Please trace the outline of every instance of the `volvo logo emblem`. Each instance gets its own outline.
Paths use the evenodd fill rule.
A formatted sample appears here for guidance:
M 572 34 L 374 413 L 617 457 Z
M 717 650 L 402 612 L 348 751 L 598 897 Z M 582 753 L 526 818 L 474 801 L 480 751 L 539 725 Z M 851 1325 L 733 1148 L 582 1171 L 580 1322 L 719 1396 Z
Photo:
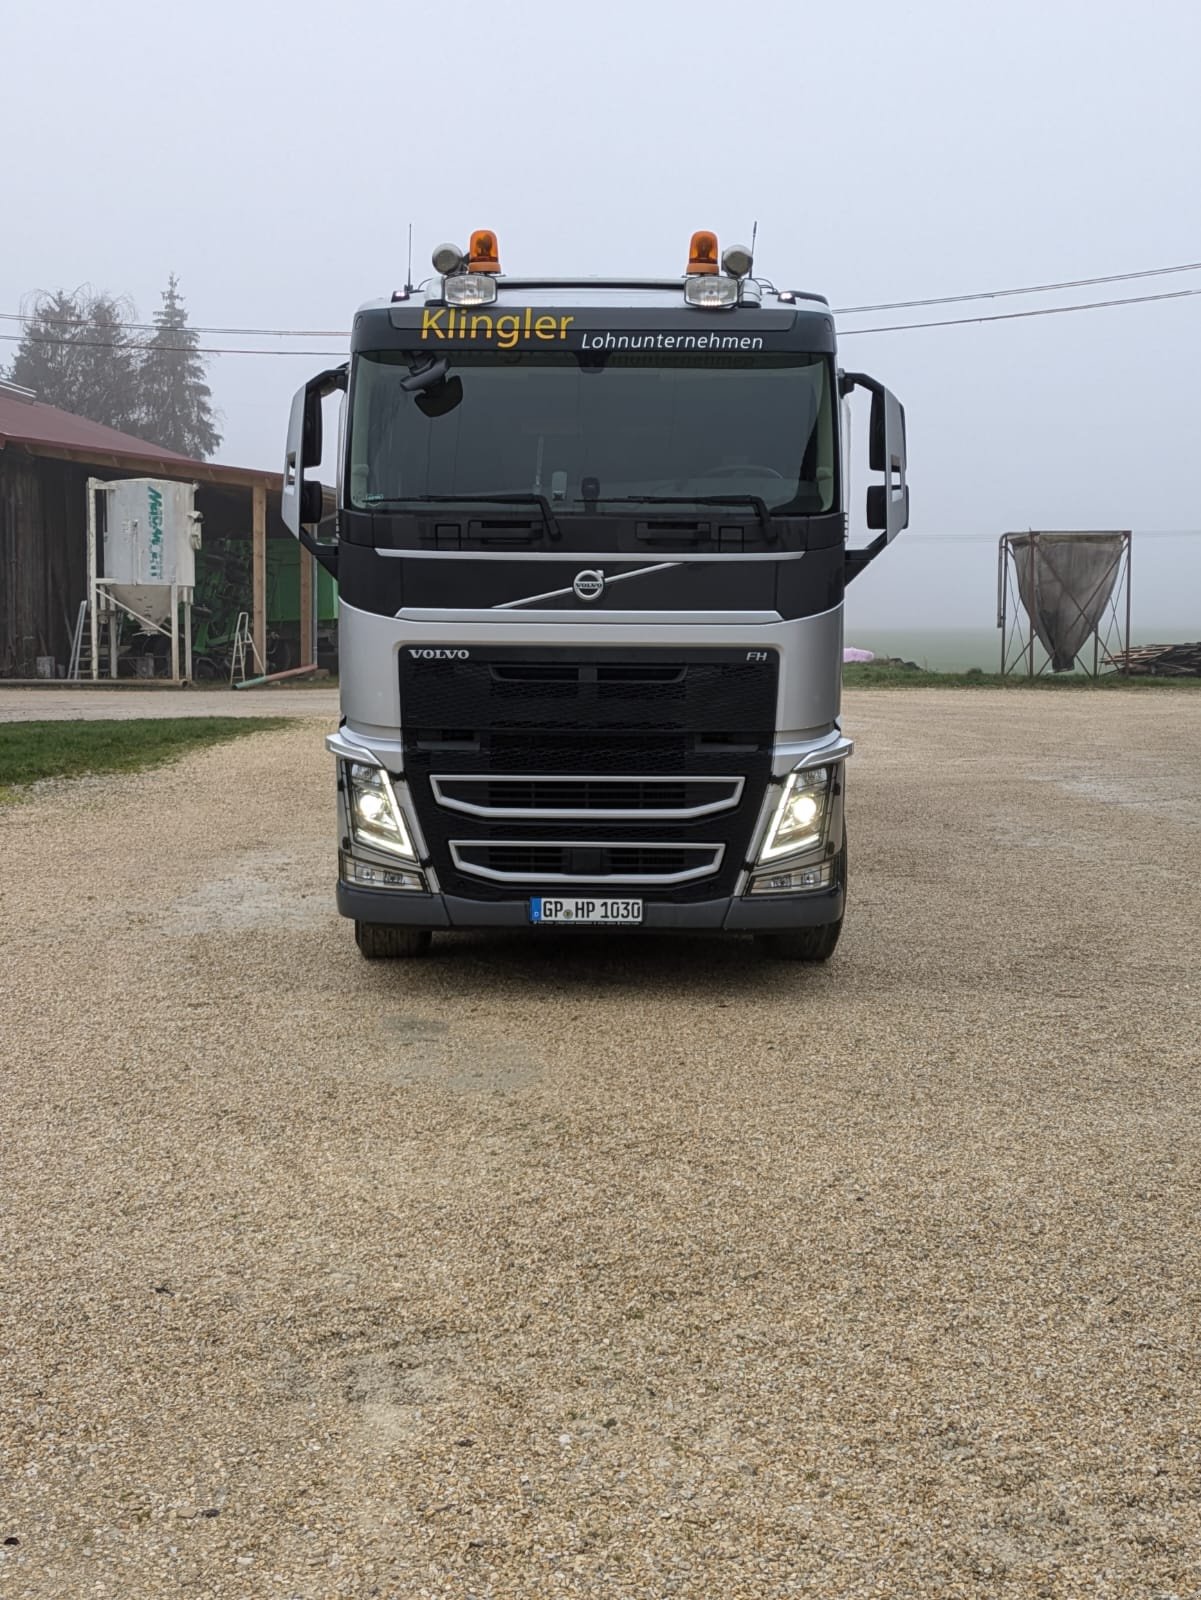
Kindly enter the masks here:
M 586 569 L 576 575 L 572 587 L 577 598 L 582 601 L 593 601 L 600 598 L 605 589 L 605 579 L 603 571 L 599 569 Z

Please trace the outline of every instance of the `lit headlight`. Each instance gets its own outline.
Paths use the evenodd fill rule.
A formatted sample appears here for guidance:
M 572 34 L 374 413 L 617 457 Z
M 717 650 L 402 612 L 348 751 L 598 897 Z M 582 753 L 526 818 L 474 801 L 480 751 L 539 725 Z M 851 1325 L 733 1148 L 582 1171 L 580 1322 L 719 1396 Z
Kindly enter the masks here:
M 801 770 L 791 774 L 786 782 L 759 858 L 764 863 L 821 846 L 825 835 L 832 768 L 822 766 Z
M 386 772 L 382 768 L 356 763 L 348 763 L 346 767 L 347 794 L 353 838 L 358 842 L 412 860 L 416 857 L 402 814 Z

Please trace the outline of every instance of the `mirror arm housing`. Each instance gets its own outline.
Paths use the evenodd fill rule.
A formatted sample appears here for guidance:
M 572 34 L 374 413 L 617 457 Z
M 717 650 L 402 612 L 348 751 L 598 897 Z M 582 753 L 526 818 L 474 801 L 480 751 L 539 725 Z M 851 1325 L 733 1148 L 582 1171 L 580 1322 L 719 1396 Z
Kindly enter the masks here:
M 887 535 L 882 533 L 868 545 L 858 549 L 849 549 L 845 552 L 844 567 L 844 580 L 848 583 L 871 563 L 888 544 Z
M 338 575 L 338 543 L 323 543 L 317 540 L 310 530 L 302 525 L 297 535 L 298 543 L 312 555 L 319 565 L 336 580 Z

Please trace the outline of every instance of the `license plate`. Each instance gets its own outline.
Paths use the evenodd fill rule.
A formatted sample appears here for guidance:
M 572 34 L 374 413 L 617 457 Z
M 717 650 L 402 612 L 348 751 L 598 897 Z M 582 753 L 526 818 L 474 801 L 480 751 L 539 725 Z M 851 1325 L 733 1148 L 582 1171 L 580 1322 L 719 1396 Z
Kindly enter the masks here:
M 596 925 L 639 924 L 642 920 L 643 902 L 636 899 L 564 897 L 532 897 L 530 903 L 530 919 L 532 923 L 563 923 Z

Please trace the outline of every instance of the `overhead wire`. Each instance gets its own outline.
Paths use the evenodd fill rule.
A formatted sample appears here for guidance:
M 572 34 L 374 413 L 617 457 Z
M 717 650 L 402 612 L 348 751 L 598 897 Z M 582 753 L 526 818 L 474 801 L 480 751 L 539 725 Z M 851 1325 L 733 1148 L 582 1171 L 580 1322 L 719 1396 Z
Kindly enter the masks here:
M 996 313 L 975 316 L 839 330 L 839 339 L 866 334 L 969 325 L 1065 314 L 1073 312 L 1181 299 L 1201 295 L 1201 289 L 1184 289 L 1159 294 L 1128 297 L 1016 312 Z
M 225 355 L 240 355 L 286 357 L 316 357 L 327 359 L 336 354 L 328 349 L 282 349 L 241 347 L 169 346 L 146 342 L 142 343 L 79 339 L 67 337 L 6 334 L 0 334 L 0 341 L 20 343 L 29 346 L 55 346 L 79 349 L 107 349 L 141 353 L 152 350 L 157 352 L 220 356 Z
M 349 338 L 349 332 L 344 330 L 258 328 L 235 326 L 203 326 L 188 324 L 189 331 L 205 334 L 223 336 L 294 337 Z M 0 321 L 38 323 L 44 326 L 70 327 L 87 325 L 77 318 L 40 317 L 36 312 L 0 312 Z M 126 330 L 154 333 L 160 331 L 159 324 L 119 320 L 114 325 Z
M 1122 273 L 970 293 L 893 302 L 886 302 L 834 308 L 834 315 L 845 315 L 881 311 L 924 308 L 934 306 L 1087 287 L 1201 270 L 1201 262 Z
M 993 313 L 978 316 L 953 318 L 840 330 L 840 338 L 880 333 L 960 326 L 1061 315 L 1075 312 L 1167 301 L 1201 296 L 1201 289 L 1182 289 L 1153 295 L 1133 296 L 1015 312 Z M 233 355 L 329 358 L 333 351 L 316 349 L 275 349 L 263 347 L 213 347 L 193 345 L 167 346 L 149 343 L 123 343 L 52 336 L 0 334 L 0 341 L 37 345 L 66 346 L 74 348 L 123 349 L 138 353 L 153 349 L 161 352 L 216 356 Z
M 1201 261 L 1132 271 L 968 293 L 834 308 L 834 315 L 849 315 L 880 311 L 915 309 L 1015 296 L 1043 293 L 1201 271 Z M 188 330 L 199 334 L 226 337 L 251 337 L 349 339 L 348 330 L 336 330 L 193 325 Z M 0 321 L 63 327 L 78 326 L 77 320 L 69 318 L 42 318 L 35 312 L 0 312 Z M 117 322 L 122 330 L 153 333 L 160 331 L 158 323 L 131 321 Z M 1138 299 L 1159 298 L 1152 296 L 1090 303 L 1086 306 L 1057 308 L 1062 310 L 1087 309 L 1102 305 L 1136 303 Z M 240 353 L 231 349 L 214 349 L 201 352 L 217 354 Z M 916 323 L 901 326 L 916 327 L 947 325 L 939 323 Z M 0 335 L 2 339 L 12 342 L 13 335 Z M 313 352 L 298 351 L 286 353 L 308 354 Z M 969 317 L 963 321 L 985 320 Z

